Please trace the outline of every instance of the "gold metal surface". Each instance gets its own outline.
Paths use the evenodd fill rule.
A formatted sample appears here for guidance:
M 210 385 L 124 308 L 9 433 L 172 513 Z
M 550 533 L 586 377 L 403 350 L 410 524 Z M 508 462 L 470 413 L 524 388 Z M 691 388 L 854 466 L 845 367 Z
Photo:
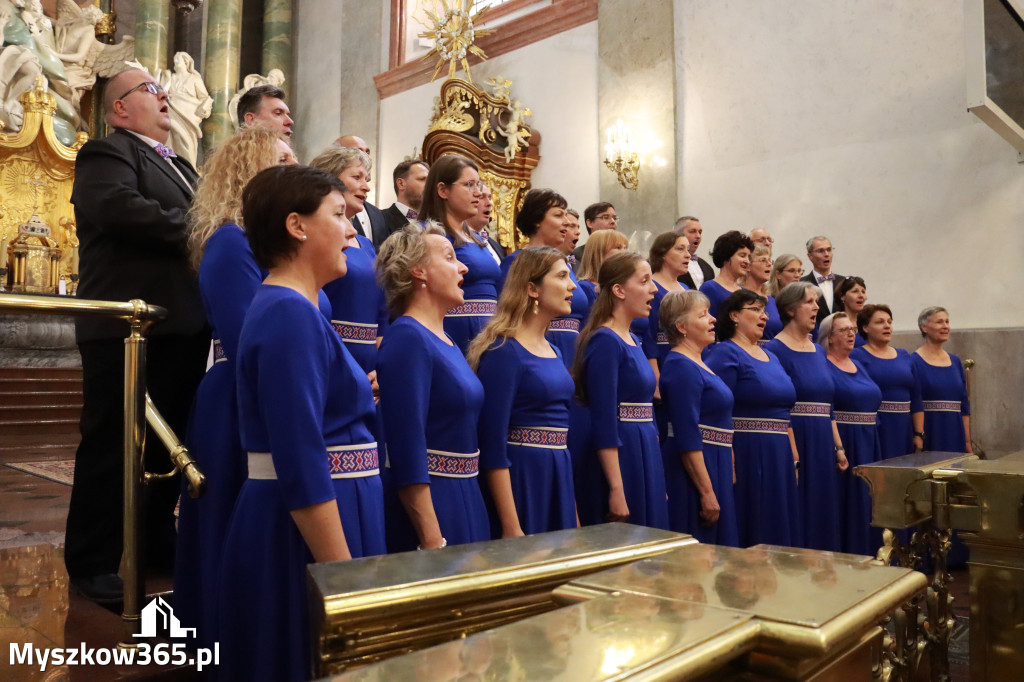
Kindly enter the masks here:
M 206 479 L 189 453 L 186 447 L 181 442 L 171 427 L 159 412 L 147 391 L 145 397 L 146 419 L 148 425 L 158 437 L 168 452 L 174 467 L 172 471 L 162 474 L 153 474 L 146 472 L 145 477 L 146 481 L 172 478 L 180 472 L 188 480 L 190 497 L 195 499 L 200 497 L 204 494 L 206 486 Z

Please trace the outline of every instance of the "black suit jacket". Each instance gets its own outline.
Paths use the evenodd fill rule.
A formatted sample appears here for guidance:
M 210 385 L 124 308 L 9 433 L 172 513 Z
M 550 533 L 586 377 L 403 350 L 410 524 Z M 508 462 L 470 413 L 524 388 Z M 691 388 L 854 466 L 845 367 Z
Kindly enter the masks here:
M 715 273 L 711 265 L 706 261 L 698 256 L 696 256 L 697 261 L 703 274 L 704 280 L 702 281 L 706 282 L 714 279 Z M 688 271 L 677 279 L 691 289 L 696 289 L 693 279 Z
M 390 234 L 388 230 L 386 220 L 383 212 L 375 206 L 366 201 L 364 208 L 370 220 L 370 228 L 369 232 L 372 236 L 371 240 L 374 246 L 377 250 Z M 354 220 L 361 221 L 361 216 L 357 216 Z M 366 234 L 366 231 L 361 229 L 360 234 Z
M 816 319 L 816 329 L 824 318 L 841 309 L 840 303 L 835 295 L 835 291 L 838 287 L 845 277 L 840 275 L 835 275 L 835 279 L 831 281 L 833 289 L 833 309 L 830 310 L 827 305 L 824 296 L 819 296 L 818 301 L 818 311 Z M 799 280 L 809 282 L 818 286 L 826 286 L 828 282 L 824 282 L 820 285 L 818 285 L 815 272 L 812 269 L 810 273 Z
M 72 197 L 80 245 L 80 268 L 79 297 L 123 302 L 135 298 L 167 308 L 170 316 L 153 327 L 151 335 L 201 333 L 207 326 L 199 294 L 197 276 L 188 263 L 186 215 L 192 199 L 192 190 L 198 177 L 191 164 L 179 157 L 177 166 L 190 182 L 186 183 L 162 157 L 143 141 L 127 131 L 116 130 L 106 138 L 87 142 L 77 154 Z M 81 317 L 76 319 L 76 337 L 79 342 L 127 336 L 128 326 L 124 321 Z
M 410 221 L 402 211 L 398 208 L 397 204 L 393 204 L 382 212 L 383 213 L 388 235 L 398 231 L 405 227 Z

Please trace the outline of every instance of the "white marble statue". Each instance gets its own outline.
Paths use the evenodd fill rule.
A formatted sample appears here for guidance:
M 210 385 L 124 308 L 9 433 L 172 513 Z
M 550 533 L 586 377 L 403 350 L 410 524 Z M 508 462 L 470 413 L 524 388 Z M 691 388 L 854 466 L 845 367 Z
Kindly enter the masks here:
M 134 59 L 134 37 L 126 36 L 121 43 L 111 45 L 95 40 L 95 25 L 103 19 L 104 14 L 98 7 L 91 5 L 80 7 L 71 0 L 58 0 L 58 11 L 56 37 L 57 56 L 64 62 L 68 82 L 73 90 L 72 103 L 76 110 L 80 110 L 81 96 L 95 85 L 97 76 L 110 77 L 123 70 L 125 62 Z
M 242 95 L 249 90 L 255 87 L 263 85 L 273 85 L 281 88 L 286 79 L 283 72 L 279 69 L 270 69 L 267 76 L 259 74 L 250 74 L 244 77 L 243 82 L 243 87 L 236 92 L 229 101 L 228 107 L 230 119 L 233 125 L 237 128 L 240 124 L 238 116 L 238 104 Z
M 198 139 L 202 137 L 201 122 L 211 115 L 213 102 L 199 72 L 195 68 L 193 59 L 187 52 L 178 52 L 173 57 L 174 70 L 161 70 L 156 77 L 169 96 L 171 120 L 170 145 L 178 155 L 182 156 L 195 166 L 197 162 L 198 148 Z

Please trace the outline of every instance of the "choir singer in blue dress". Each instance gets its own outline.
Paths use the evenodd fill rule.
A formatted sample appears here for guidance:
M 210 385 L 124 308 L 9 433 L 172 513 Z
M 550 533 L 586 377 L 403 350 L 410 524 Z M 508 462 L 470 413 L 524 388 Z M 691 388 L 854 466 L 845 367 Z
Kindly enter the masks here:
M 567 445 L 570 407 L 576 387 L 557 350 L 544 336 L 552 319 L 569 313 L 575 287 L 564 254 L 549 247 L 532 247 L 522 250 L 509 271 L 494 317 L 470 346 L 468 361 L 476 370 L 484 388 L 485 400 L 479 429 L 481 461 L 496 512 L 497 537 L 509 537 L 577 527 L 572 462 Z
M 460 286 L 467 269 L 456 257 L 455 250 L 441 226 L 431 220 L 420 229 L 410 226 L 391 235 L 380 248 L 376 268 L 392 313 L 397 316 L 382 343 L 378 357 L 378 382 L 389 464 L 388 481 L 391 514 L 389 520 L 389 547 L 394 551 L 426 549 L 490 539 L 490 525 L 478 481 L 479 455 L 477 428 L 484 397 L 483 387 L 455 342 L 444 331 L 445 313 L 465 302 Z
M 584 525 L 616 521 L 667 529 L 668 523 L 664 470 L 653 412 L 654 374 L 642 350 L 640 340 L 628 329 L 634 319 L 648 315 L 655 290 L 649 264 L 638 253 L 627 251 L 611 255 L 602 265 L 599 275 L 599 292 L 588 321 L 580 335 L 578 351 L 573 371 L 579 398 L 590 408 L 592 448 L 579 463 L 577 497 L 581 521 Z
M 220 584 L 222 671 L 233 679 L 280 681 L 310 678 L 311 625 L 306 606 L 306 572 L 308 563 L 346 560 L 385 552 L 382 490 L 377 445 L 373 440 L 374 406 L 369 380 L 317 307 L 321 286 L 346 273 L 346 250 L 354 230 L 345 218 L 344 187 L 337 177 L 323 171 L 299 166 L 269 168 L 256 175 L 244 189 L 242 213 L 247 237 L 257 263 L 270 271 L 246 312 L 235 359 L 242 447 L 248 452 L 248 476 L 239 494 L 224 543 L 224 560 Z
M 949 339 L 951 330 L 949 313 L 943 308 L 936 306 L 923 309 L 918 318 L 918 325 L 925 342 L 912 354 L 913 366 L 921 388 L 921 395 L 924 414 L 924 450 L 963 453 L 973 453 L 970 434 L 970 409 L 963 366 L 959 357 L 944 350 L 943 346 Z

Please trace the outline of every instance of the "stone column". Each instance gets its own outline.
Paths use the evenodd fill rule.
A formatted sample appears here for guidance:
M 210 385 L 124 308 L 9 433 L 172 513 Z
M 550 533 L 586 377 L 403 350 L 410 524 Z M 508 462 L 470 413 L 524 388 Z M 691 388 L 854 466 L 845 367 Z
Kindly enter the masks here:
M 278 69 L 282 71 L 286 78 L 283 88 L 287 92 L 291 90 L 292 40 L 292 0 L 265 0 L 264 7 L 263 28 L 262 75 L 268 75 L 271 69 Z
M 214 103 L 211 116 L 203 122 L 203 149 L 209 151 L 232 134 L 234 129 L 228 113 L 228 103 L 238 88 L 239 80 L 241 32 L 241 0 L 211 0 L 208 7 L 206 49 L 203 77 Z
M 134 34 L 135 38 L 135 51 L 136 59 L 153 73 L 167 66 L 168 38 L 168 27 L 170 19 L 170 3 L 166 0 L 138 0 L 136 11 L 136 17 Z
M 598 102 L 598 124 L 601 143 L 600 200 L 613 202 L 620 218 L 622 231 L 628 235 L 638 231 L 649 231 L 652 237 L 671 229 L 678 214 L 676 163 L 675 78 L 673 11 L 673 0 L 648 0 L 643 3 L 643 12 L 636 12 L 636 4 L 609 0 L 598 0 L 599 93 Z M 603 147 L 606 129 L 614 126 L 619 118 L 632 130 L 631 138 L 642 155 L 638 190 L 630 191 L 620 185 L 615 174 L 604 165 Z

